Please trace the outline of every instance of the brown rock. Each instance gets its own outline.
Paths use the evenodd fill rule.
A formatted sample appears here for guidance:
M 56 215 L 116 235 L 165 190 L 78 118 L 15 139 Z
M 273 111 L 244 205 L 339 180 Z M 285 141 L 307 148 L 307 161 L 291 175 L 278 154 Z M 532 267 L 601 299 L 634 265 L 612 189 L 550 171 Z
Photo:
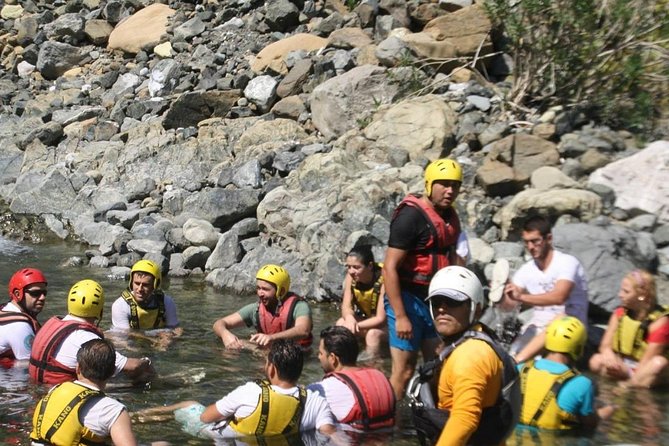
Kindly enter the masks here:
M 97 45 L 103 45 L 108 41 L 109 37 L 113 30 L 113 27 L 105 20 L 98 20 L 95 19 L 87 21 L 84 28 L 84 32 L 90 41 Z
M 380 65 L 379 61 L 375 53 L 376 53 L 377 46 L 375 44 L 372 44 L 359 48 L 358 52 L 356 56 L 356 66 L 371 65 Z
M 487 195 L 492 196 L 506 196 L 515 194 L 522 189 L 522 183 L 516 179 L 514 169 L 506 164 L 496 160 L 486 159 L 476 173 L 477 182 L 485 189 Z
M 331 33 L 328 39 L 328 46 L 332 47 L 348 49 L 361 47 L 374 43 L 371 37 L 361 29 L 356 27 L 348 27 L 336 30 Z
M 270 111 L 278 118 L 285 118 L 295 120 L 297 120 L 302 113 L 307 110 L 303 100 L 298 96 L 289 96 L 278 101 Z
M 176 11 L 163 4 L 156 3 L 148 6 L 122 21 L 115 27 L 109 37 L 108 48 L 121 50 L 127 53 L 135 54 L 145 48 L 151 49 L 156 45 L 160 43 L 164 35 L 166 35 L 168 23 L 168 18 L 174 14 Z
M 302 59 L 296 63 L 287 75 L 279 84 L 276 91 L 278 96 L 282 98 L 290 96 L 301 92 L 302 86 L 307 79 L 312 69 L 312 63 L 310 59 Z
M 515 174 L 515 179 L 523 183 L 527 183 L 533 171 L 542 166 L 555 166 L 559 164 L 560 155 L 555 144 L 551 142 L 533 135 L 521 133 L 514 135 L 510 135 L 494 143 L 489 154 L 489 159 L 499 161 L 513 167 Z
M 251 63 L 251 69 L 258 74 L 268 69 L 280 74 L 285 75 L 288 71 L 284 58 L 289 52 L 299 50 L 304 50 L 309 52 L 318 50 L 325 47 L 328 43 L 328 39 L 313 35 L 304 33 L 300 33 L 270 44 L 261 50 Z

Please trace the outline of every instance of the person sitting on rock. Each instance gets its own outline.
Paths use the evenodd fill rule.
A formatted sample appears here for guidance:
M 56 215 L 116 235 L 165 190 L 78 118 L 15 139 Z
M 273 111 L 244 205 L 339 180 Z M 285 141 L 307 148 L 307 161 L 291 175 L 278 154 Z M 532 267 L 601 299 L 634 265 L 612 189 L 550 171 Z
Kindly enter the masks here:
M 335 324 L 346 327 L 355 335 L 365 340 L 366 348 L 366 356 L 371 358 L 379 355 L 383 343 L 387 345 L 388 335 L 383 298 L 385 294 L 385 289 L 383 283 L 382 264 L 376 263 L 370 246 L 359 246 L 352 249 L 347 255 L 346 264 L 347 274 L 344 282 L 341 312 L 342 317 Z
M 215 403 L 206 407 L 195 401 L 184 401 L 173 405 L 146 409 L 137 414 L 137 418 L 160 419 L 166 415 L 182 423 L 184 430 L 193 435 L 206 438 L 225 438 L 252 437 L 261 438 L 316 430 L 327 435 L 335 433 L 334 418 L 326 400 L 316 392 L 297 385 L 303 369 L 304 353 L 298 344 L 286 339 L 280 339 L 271 343 L 264 366 L 265 379 L 250 381 L 238 387 Z
M 311 311 L 307 303 L 295 294 L 289 291 L 290 285 L 290 277 L 285 268 L 277 265 L 269 264 L 260 268 L 256 275 L 256 293 L 258 297 L 258 301 L 245 306 L 236 312 L 217 320 L 213 326 L 213 330 L 222 340 L 226 348 L 242 348 L 242 343 L 230 330 L 244 325 L 255 328 L 257 332 L 250 337 L 250 342 L 262 347 L 268 346 L 271 342 L 281 339 L 289 339 L 298 342 L 303 348 L 308 349 L 312 342 L 312 322 Z
M 532 308 L 532 318 L 521 328 L 521 333 L 511 345 L 510 351 L 517 362 L 523 362 L 538 355 L 543 348 L 545 340 L 544 335 L 545 327 L 556 318 L 565 314 L 576 317 L 587 327 L 589 302 L 585 271 L 581 263 L 573 256 L 554 249 L 551 225 L 547 218 L 538 215 L 528 218 L 524 223 L 521 236 L 526 249 L 532 258 L 518 269 L 504 289 L 504 300 L 500 303 L 504 308 L 519 305 Z
M 528 361 L 519 365 L 523 401 L 519 423 L 523 425 L 552 430 L 569 430 L 580 428 L 595 429 L 601 417 L 608 417 L 613 411 L 613 406 L 605 406 L 597 410 L 594 406 L 595 394 L 595 386 L 589 378 L 579 373 L 575 367 L 576 361 L 582 356 L 587 338 L 587 331 L 582 322 L 575 317 L 565 316 L 553 321 L 546 329 L 545 344 L 546 355 L 542 359 Z
M 623 277 L 618 294 L 622 304 L 613 312 L 601 341 L 598 354 L 593 355 L 589 364 L 593 372 L 625 382 L 628 386 L 641 387 L 650 387 L 669 384 L 669 370 L 667 356 L 669 352 L 669 308 L 657 304 L 655 280 L 649 272 L 642 270 L 635 270 Z
M 42 310 L 45 304 L 47 292 L 47 280 L 40 270 L 32 268 L 23 268 L 13 274 L 9 282 L 9 302 L 0 307 L 0 366 L 7 368 L 20 364 L 27 365 L 27 361 L 30 357 L 31 349 L 35 335 L 41 326 L 36 317 Z
M 103 314 L 104 298 L 104 293 L 100 284 L 92 280 L 87 279 L 75 283 L 70 290 L 67 297 L 67 306 L 68 314 L 64 317 L 55 316 L 48 320 L 37 334 L 34 341 L 28 370 L 31 379 L 36 383 L 57 384 L 76 379 L 77 354 L 83 344 L 92 339 L 103 339 L 104 335 L 98 326 Z M 135 381 L 146 381 L 155 374 L 149 358 L 136 359 L 125 357 L 116 351 L 115 370 L 114 375 L 122 372 Z
M 359 349 L 356 337 L 347 328 L 340 326 L 330 326 L 321 331 L 318 357 L 323 370 L 326 374 L 322 381 L 310 385 L 309 389 L 319 392 L 327 401 L 334 415 L 339 422 L 360 430 L 370 430 L 393 427 L 395 420 L 395 395 L 389 381 L 382 372 L 374 368 L 356 366 L 356 360 Z
M 133 446 L 137 444 L 132 428 L 130 417 L 124 405 L 118 401 L 105 395 L 104 391 L 107 381 L 115 372 L 116 351 L 110 341 L 99 339 L 92 339 L 83 343 L 77 353 L 76 380 L 72 382 L 65 382 L 53 387 L 47 395 L 38 402 L 33 417 L 33 427 L 30 437 L 33 445 L 69 446 L 75 444 L 105 444 L 109 438 L 115 445 Z M 62 422 L 63 413 L 67 415 Z

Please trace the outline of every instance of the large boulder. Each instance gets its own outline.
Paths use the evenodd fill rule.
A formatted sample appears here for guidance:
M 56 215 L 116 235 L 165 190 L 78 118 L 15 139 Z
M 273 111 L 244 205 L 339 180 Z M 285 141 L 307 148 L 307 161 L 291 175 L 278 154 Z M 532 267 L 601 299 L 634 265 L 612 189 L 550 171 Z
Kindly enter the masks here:
M 206 220 L 218 228 L 224 228 L 228 227 L 237 221 L 253 215 L 258 204 L 258 192 L 253 190 L 235 190 L 216 188 L 207 188 L 193 194 L 184 200 L 183 205 L 183 213 L 186 215 Z
M 369 120 L 374 109 L 380 105 L 391 103 L 398 90 L 398 86 L 390 81 L 384 68 L 371 65 L 357 67 L 343 74 L 330 79 L 316 87 L 310 97 L 313 125 L 325 136 L 329 138 L 337 137 L 349 130 L 359 128 L 363 122 Z
M 457 115 L 445 101 L 435 95 L 427 95 L 409 99 L 379 111 L 374 117 L 372 123 L 364 129 L 364 136 L 375 141 L 383 146 L 404 149 L 409 153 L 412 160 L 422 157 L 436 158 L 440 156 L 448 137 L 454 133 L 454 129 L 457 119 Z
M 167 34 L 168 18 L 174 14 L 175 10 L 164 4 L 158 3 L 154 3 L 142 9 L 119 23 L 114 29 L 109 36 L 107 48 L 121 50 L 127 53 L 135 54 L 144 49 L 151 49 L 161 42 L 162 38 Z
M 589 178 L 589 186 L 601 185 L 611 188 L 616 194 L 615 206 L 633 214 L 646 213 L 655 214 L 661 222 L 669 222 L 669 159 L 669 141 L 657 141 L 632 156 L 616 161 L 592 173 Z
M 503 238 L 507 237 L 509 233 L 517 231 L 521 223 L 531 211 L 551 216 L 559 216 L 567 214 L 573 215 L 584 221 L 588 221 L 599 215 L 602 209 L 601 197 L 592 192 L 579 189 L 565 189 L 547 190 L 527 189 L 515 195 L 512 200 L 495 214 L 493 221 L 500 226 Z

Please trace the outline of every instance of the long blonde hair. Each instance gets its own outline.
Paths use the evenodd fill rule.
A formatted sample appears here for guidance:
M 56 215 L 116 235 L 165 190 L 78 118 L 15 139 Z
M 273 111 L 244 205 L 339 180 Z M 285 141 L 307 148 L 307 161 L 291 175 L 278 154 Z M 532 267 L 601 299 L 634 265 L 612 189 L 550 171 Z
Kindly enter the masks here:
M 629 280 L 632 285 L 637 296 L 642 295 L 648 299 L 649 303 L 653 305 L 657 302 L 656 297 L 656 287 L 655 278 L 648 271 L 641 269 L 636 269 L 627 274 L 626 278 Z

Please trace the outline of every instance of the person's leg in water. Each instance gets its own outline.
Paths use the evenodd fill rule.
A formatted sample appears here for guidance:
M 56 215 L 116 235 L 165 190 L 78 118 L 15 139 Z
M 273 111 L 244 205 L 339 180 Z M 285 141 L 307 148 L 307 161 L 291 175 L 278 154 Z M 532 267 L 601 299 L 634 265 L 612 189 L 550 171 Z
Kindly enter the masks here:
M 174 419 L 175 415 L 174 413 L 177 409 L 181 409 L 200 404 L 196 401 L 183 401 L 181 402 L 166 406 L 160 406 L 144 409 L 130 414 L 133 420 L 141 423 L 150 422 L 155 422 L 168 421 Z

